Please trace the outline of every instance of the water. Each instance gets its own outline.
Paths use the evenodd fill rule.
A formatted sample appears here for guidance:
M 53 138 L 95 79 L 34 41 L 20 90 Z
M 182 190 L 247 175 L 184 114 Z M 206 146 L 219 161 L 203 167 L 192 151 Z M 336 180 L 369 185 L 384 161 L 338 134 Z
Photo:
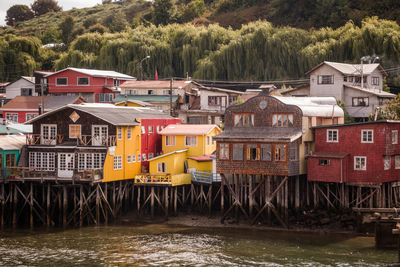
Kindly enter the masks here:
M 143 266 L 270 266 L 376 266 L 389 265 L 397 261 L 397 254 L 395 250 L 384 251 L 374 249 L 374 239 L 370 237 L 359 237 L 335 235 L 270 232 L 255 230 L 218 228 L 214 229 L 181 227 L 162 224 L 150 225 L 86 227 L 81 229 L 61 230 L 29 230 L 7 231 L 0 233 L 0 266 Z

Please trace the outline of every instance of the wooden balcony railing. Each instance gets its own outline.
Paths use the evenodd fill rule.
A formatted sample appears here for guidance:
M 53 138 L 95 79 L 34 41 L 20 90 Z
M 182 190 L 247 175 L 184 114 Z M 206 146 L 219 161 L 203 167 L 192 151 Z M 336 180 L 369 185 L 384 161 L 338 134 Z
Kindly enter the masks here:
M 53 138 L 44 138 L 44 136 L 40 134 L 27 134 L 26 137 L 26 144 L 29 145 L 52 145 L 61 144 L 64 140 L 64 136 L 62 135 L 58 135 Z
M 163 175 L 159 175 L 143 174 L 139 174 L 135 176 L 135 183 L 146 184 L 171 184 L 171 175 L 167 174 Z
M 220 174 L 214 173 L 211 172 L 213 171 L 195 171 L 191 173 L 191 180 L 194 182 L 205 183 L 210 184 L 214 182 L 221 182 L 221 178 Z
M 117 140 L 115 135 L 109 136 L 98 137 L 90 135 L 82 135 L 78 138 L 77 139 L 77 145 L 80 146 L 116 146 L 116 140 Z

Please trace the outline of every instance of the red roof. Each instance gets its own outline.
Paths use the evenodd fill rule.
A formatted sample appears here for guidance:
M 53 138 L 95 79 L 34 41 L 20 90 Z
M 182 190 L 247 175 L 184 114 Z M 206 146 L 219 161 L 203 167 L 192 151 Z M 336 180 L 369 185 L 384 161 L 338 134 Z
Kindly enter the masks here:
M 168 80 L 148 80 L 144 81 L 127 81 L 120 85 L 121 88 L 140 88 L 159 89 L 166 89 L 170 88 L 170 81 Z M 177 88 L 183 88 L 191 84 L 191 81 L 173 81 L 173 83 L 172 87 L 176 89 Z
M 1 109 L 4 110 L 37 110 L 39 106 L 40 103 L 41 105 L 41 96 L 16 96 L 16 97 L 4 105 Z M 51 97 L 49 96 L 45 96 L 44 98 L 44 102 L 45 102 Z
M 212 161 L 212 157 L 211 156 L 213 155 L 204 155 L 200 156 L 192 156 L 187 158 L 192 159 L 197 161 L 200 162 L 205 162 Z
M 328 152 L 314 152 L 313 154 L 308 156 L 308 157 L 321 158 L 343 158 L 350 154 L 346 153 L 342 153 Z
M 160 132 L 160 134 L 165 135 L 205 135 L 212 131 L 215 128 L 220 129 L 217 125 L 211 124 L 212 125 L 206 124 L 170 124 Z

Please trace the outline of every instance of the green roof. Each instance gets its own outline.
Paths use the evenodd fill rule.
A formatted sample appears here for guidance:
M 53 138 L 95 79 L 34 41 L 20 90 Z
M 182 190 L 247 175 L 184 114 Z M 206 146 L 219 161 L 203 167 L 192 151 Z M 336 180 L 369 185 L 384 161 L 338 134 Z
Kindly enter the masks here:
M 378 121 L 359 122 L 355 122 L 346 124 L 339 124 L 327 125 L 323 125 L 311 127 L 312 128 L 322 128 L 339 127 L 345 126 L 358 125 L 370 124 L 379 123 L 400 123 L 400 120 L 380 120 Z
M 126 95 L 128 101 L 129 100 L 137 100 L 146 102 L 169 103 L 170 100 L 170 96 L 168 95 Z M 118 102 L 126 100 L 125 99 L 125 95 L 116 95 L 114 102 Z M 179 98 L 179 96 L 177 95 L 173 95 L 172 98 L 172 102 L 176 102 Z

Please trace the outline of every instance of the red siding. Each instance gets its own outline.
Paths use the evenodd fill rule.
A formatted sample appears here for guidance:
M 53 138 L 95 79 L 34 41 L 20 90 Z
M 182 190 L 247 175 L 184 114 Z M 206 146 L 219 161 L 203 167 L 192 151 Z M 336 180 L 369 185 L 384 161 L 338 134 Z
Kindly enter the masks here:
M 315 128 L 315 152 L 349 153 L 350 155 L 345 159 L 346 165 L 346 174 L 348 182 L 375 183 L 387 182 L 391 181 L 400 180 L 400 169 L 395 169 L 395 164 L 394 155 L 400 155 L 400 144 L 391 144 L 391 134 L 392 130 L 396 130 L 400 133 L 400 123 L 384 123 L 376 123 L 356 124 L 338 127 Z M 309 158 L 308 169 L 309 179 L 318 180 L 323 179 L 323 177 L 330 177 L 334 172 L 335 166 L 321 168 L 317 169 L 318 160 L 313 160 Z M 363 156 L 367 157 L 366 170 L 354 170 L 354 157 Z M 361 143 L 361 130 L 373 130 L 374 134 L 373 139 L 373 143 Z M 338 129 L 339 140 L 337 143 L 327 142 L 327 131 L 333 129 Z M 384 170 L 384 156 L 391 156 L 391 165 L 389 170 Z
M 6 118 L 6 114 L 9 113 L 13 113 L 13 114 L 17 113 L 18 115 L 18 123 L 22 123 L 26 122 L 26 115 L 27 113 L 31 113 L 38 114 L 38 110 L 34 111 L 3 111 L 3 118 Z
M 347 166 L 348 159 L 347 157 L 343 159 L 337 158 L 319 158 L 310 157 L 308 160 L 308 181 L 335 182 L 339 183 L 346 182 L 346 175 L 345 171 Z M 323 159 L 329 160 L 329 165 L 323 166 L 319 165 L 319 160 Z

